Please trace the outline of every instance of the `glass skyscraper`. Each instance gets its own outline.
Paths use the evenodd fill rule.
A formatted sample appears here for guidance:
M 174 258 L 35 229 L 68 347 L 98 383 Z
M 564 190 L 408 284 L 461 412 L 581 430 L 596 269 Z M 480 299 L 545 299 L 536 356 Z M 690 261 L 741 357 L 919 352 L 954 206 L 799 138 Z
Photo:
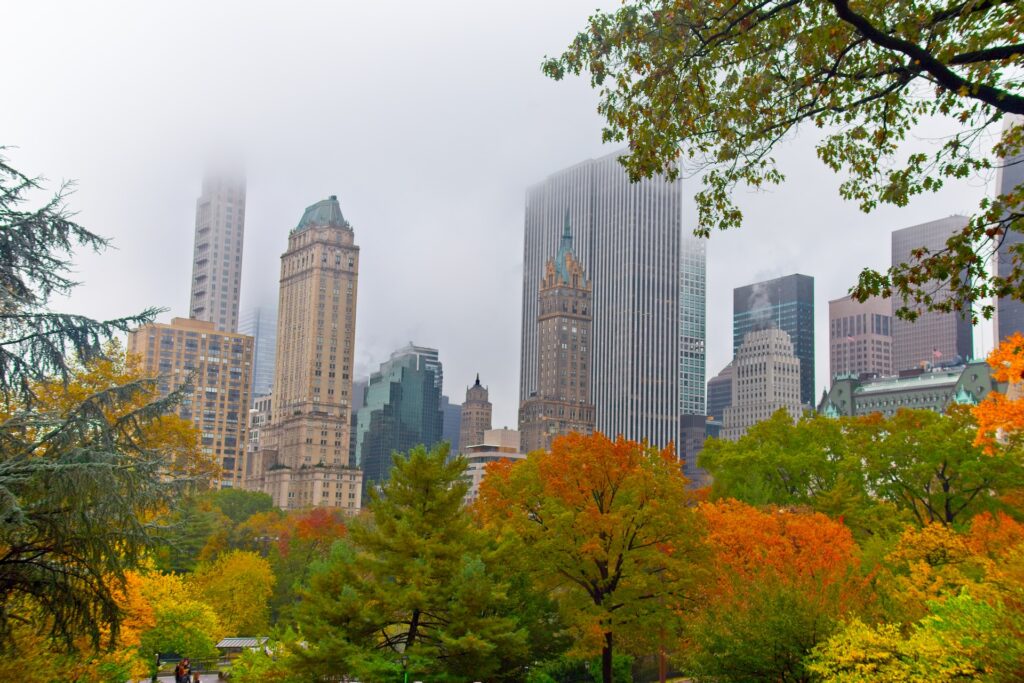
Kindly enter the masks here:
M 776 328 L 787 332 L 793 345 L 795 356 L 800 360 L 800 402 L 805 405 L 813 405 L 815 400 L 814 309 L 814 282 L 811 276 L 794 274 L 770 280 L 756 283 L 734 289 L 733 313 L 733 356 L 734 359 L 748 332 Z
M 273 384 L 276 348 L 277 314 L 276 309 L 265 307 L 255 307 L 248 310 L 242 317 L 239 326 L 239 332 L 254 337 L 254 359 L 252 377 L 253 397 L 269 395 Z
M 632 183 L 618 161 L 621 151 L 559 171 L 527 190 L 525 216 L 520 405 L 538 391 L 537 354 L 538 287 L 544 275 L 544 265 L 557 254 L 567 210 L 572 218 L 574 250 L 593 284 L 593 323 L 591 381 L 596 429 L 612 437 L 619 435 L 661 446 L 680 442 L 680 415 L 705 413 L 705 254 L 703 242 L 685 235 L 682 223 L 682 193 L 680 185 L 659 178 Z
M 388 361 L 381 364 L 379 371 L 371 375 L 364 393 L 366 403 L 359 409 L 356 420 L 356 440 L 353 466 L 362 467 L 364 490 L 388 480 L 394 452 L 404 453 L 415 446 L 422 444 L 429 448 L 443 439 L 443 418 L 440 381 L 441 367 L 437 350 L 410 345 L 392 353 Z
M 996 310 L 996 344 L 1015 332 L 1024 332 L 1024 302 L 1018 299 L 1005 297 L 997 299 Z M 1002 162 L 1006 165 L 998 171 L 997 191 L 1002 195 L 1011 192 L 1017 187 L 1024 184 L 1024 154 Z M 1008 233 L 999 248 L 996 263 L 997 275 L 1005 277 L 1012 271 L 1012 257 L 1010 249 L 1024 241 L 1024 233 L 1013 231 Z M 1020 125 L 1023 121 L 1017 117 L 1010 119 L 1012 125 Z

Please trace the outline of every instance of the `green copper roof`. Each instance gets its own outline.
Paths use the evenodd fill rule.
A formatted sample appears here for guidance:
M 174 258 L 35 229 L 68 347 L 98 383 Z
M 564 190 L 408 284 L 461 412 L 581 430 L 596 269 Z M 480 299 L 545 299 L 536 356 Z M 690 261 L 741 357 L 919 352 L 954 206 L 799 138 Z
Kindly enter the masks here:
M 962 386 L 957 392 L 953 399 L 955 403 L 963 405 L 976 405 L 978 402 L 971 393 L 966 391 Z
M 320 226 L 328 226 L 349 228 L 349 224 L 343 217 L 336 195 L 331 195 L 328 199 L 322 200 L 306 208 L 295 230 L 300 231 L 315 225 Z
M 565 214 L 564 224 L 562 237 L 555 263 L 556 271 L 563 282 L 567 284 L 570 282 L 566 264 L 566 256 L 572 253 L 572 244 L 573 240 L 571 230 L 569 209 L 567 208 Z

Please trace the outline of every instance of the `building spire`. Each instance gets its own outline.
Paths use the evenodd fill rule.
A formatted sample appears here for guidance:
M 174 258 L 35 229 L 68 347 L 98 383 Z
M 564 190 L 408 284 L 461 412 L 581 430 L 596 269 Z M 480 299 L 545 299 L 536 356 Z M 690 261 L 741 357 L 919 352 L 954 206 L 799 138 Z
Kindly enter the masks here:
M 475 385 L 473 385 L 478 387 L 481 386 L 479 375 L 479 373 L 477 373 L 476 378 Z
M 572 254 L 573 240 L 571 229 L 570 216 L 570 210 L 566 207 L 563 231 L 559 248 L 555 263 L 556 271 L 563 282 L 568 283 L 570 280 L 566 262 L 568 256 Z

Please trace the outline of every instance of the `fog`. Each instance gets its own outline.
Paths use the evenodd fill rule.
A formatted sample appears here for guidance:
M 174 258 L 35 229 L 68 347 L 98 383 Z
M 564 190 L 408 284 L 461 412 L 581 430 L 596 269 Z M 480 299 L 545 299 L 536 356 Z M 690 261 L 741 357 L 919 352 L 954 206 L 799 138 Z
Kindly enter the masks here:
M 244 164 L 248 181 L 241 308 L 276 303 L 279 257 L 305 206 L 336 193 L 361 249 L 356 351 L 359 377 L 408 341 L 440 348 L 448 396 L 460 403 L 477 372 L 491 390 L 495 426 L 515 426 L 518 388 L 524 191 L 527 186 L 562 168 L 615 149 L 601 145 L 596 95 L 584 78 L 555 83 L 540 74 L 541 58 L 558 53 L 584 25 L 596 2 L 523 0 L 517 3 L 461 2 L 295 2 L 278 4 L 245 2 L 5 3 L 0 32 L 8 63 L 0 97 L 0 142 L 10 163 L 23 172 L 46 175 L 49 189 L 65 178 L 78 181 L 70 203 L 82 224 L 114 240 L 114 251 L 77 256 L 76 277 L 83 283 L 61 307 L 99 317 L 114 317 L 155 305 L 170 309 L 161 319 L 187 314 L 195 204 L 205 167 L 226 161 Z M 990 185 L 988 177 L 965 180 L 905 207 L 863 214 L 836 194 L 840 179 L 814 157 L 815 130 L 806 130 L 786 143 L 777 156 L 789 182 L 772 192 L 740 195 L 746 227 L 712 236 L 708 251 L 708 377 L 713 376 L 731 357 L 732 287 L 798 271 L 815 277 L 818 394 L 828 381 L 827 301 L 844 295 L 862 267 L 889 265 L 889 231 L 955 213 L 970 214 Z M 976 351 L 992 346 L 990 324 L 976 330 Z

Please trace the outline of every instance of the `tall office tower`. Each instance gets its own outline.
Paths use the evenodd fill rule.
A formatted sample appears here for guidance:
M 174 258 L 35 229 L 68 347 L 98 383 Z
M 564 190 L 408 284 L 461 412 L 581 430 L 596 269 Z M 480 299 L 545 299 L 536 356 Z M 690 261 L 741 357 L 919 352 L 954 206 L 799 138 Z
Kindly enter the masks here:
M 251 390 L 250 382 L 253 353 L 252 337 L 232 332 L 218 332 L 212 322 L 175 317 L 170 324 L 148 324 L 130 333 L 128 339 L 128 353 L 138 356 L 146 373 L 159 376 L 159 393 L 166 395 L 191 379 L 194 387 L 191 396 L 177 407 L 178 415 L 191 421 L 201 432 L 201 442 L 204 452 L 214 457 L 220 465 L 222 473 L 217 485 L 223 488 L 241 486 L 244 472 Z
M 705 352 L 704 347 L 705 318 L 704 243 L 683 235 L 681 187 L 659 178 L 632 183 L 617 160 L 621 151 L 559 171 L 529 189 L 526 195 L 520 393 L 521 404 L 539 390 L 537 368 L 539 353 L 537 288 L 545 273 L 545 263 L 557 254 L 566 208 L 573 218 L 574 254 L 593 283 L 593 345 L 590 377 L 597 430 L 635 440 L 646 439 L 656 447 L 679 442 L 680 409 L 704 415 Z
M 365 405 L 358 411 L 355 457 L 355 464 L 362 468 L 365 489 L 381 484 L 389 478 L 393 452 L 405 453 L 419 444 L 431 448 L 442 440 L 443 426 L 443 414 L 441 410 L 441 388 L 436 382 L 441 369 L 436 349 L 412 346 L 394 351 L 388 361 L 381 364 L 379 371 L 371 374 L 365 394 Z
M 897 372 L 939 362 L 955 362 L 956 358 L 967 360 L 973 356 L 972 322 L 959 313 L 923 312 L 912 322 L 893 317 L 893 370 Z M 933 251 L 944 249 L 947 238 L 966 227 L 968 217 L 956 215 L 892 232 L 892 265 L 909 262 L 912 250 L 923 247 Z M 948 298 L 948 287 L 944 287 L 934 294 L 937 302 Z M 893 315 L 902 302 L 894 297 L 891 301 Z
M 725 410 L 722 438 L 735 441 L 745 434 L 750 427 L 768 418 L 781 408 L 787 409 L 795 421 L 802 415 L 801 380 L 802 362 L 796 355 L 790 335 L 778 328 L 767 328 L 748 332 L 733 361 L 733 403 Z
M 814 353 L 814 281 L 812 277 L 799 274 L 795 274 L 761 282 L 734 289 L 733 318 L 733 347 L 735 356 L 749 331 L 773 328 L 781 329 L 789 334 L 801 366 L 801 382 L 800 401 L 805 405 L 814 405 L 815 358 Z
M 1024 301 L 1007 297 L 1000 297 L 996 303 L 995 329 L 997 337 L 997 343 L 1015 332 L 1024 332 Z M 999 169 L 997 179 L 997 193 L 1006 194 L 1024 184 L 1024 151 L 1019 154 L 1002 162 L 1004 165 Z M 1013 262 L 1011 248 L 1024 242 L 1024 232 L 1012 231 L 1006 235 L 997 252 L 996 265 L 997 276 L 1008 277 L 1013 269 Z M 1024 124 L 1024 117 L 1014 116 L 1008 118 L 1007 127 Z
M 519 413 L 519 427 L 524 451 L 549 450 L 553 437 L 574 432 L 589 434 L 593 432 L 595 412 L 591 397 L 592 304 L 593 286 L 586 276 L 583 266 L 574 256 L 569 215 L 566 211 L 562 237 L 557 255 L 547 262 L 538 297 L 536 326 L 539 351 L 535 368 L 537 390 L 522 402 Z
M 467 388 L 465 401 L 462 405 L 459 443 L 456 447 L 461 454 L 469 446 L 481 444 L 484 432 L 491 429 L 492 409 L 487 388 L 481 385 L 478 373 L 474 386 Z
M 257 487 L 270 494 L 278 506 L 285 508 L 318 506 L 335 507 L 354 513 L 361 505 L 361 471 L 349 467 L 349 438 L 359 253 L 350 224 L 344 218 L 335 195 L 307 207 L 297 226 L 289 234 L 287 251 L 282 255 L 271 420 L 261 432 L 261 477 Z
M 832 378 L 841 375 L 867 375 L 888 376 L 893 374 L 892 353 L 892 306 L 890 301 L 877 297 L 873 297 L 862 303 L 848 296 L 829 302 L 830 372 Z
M 197 199 L 196 210 L 193 269 L 189 315 L 193 318 L 213 322 L 219 331 L 237 331 L 245 216 L 246 185 L 243 177 L 208 175 L 203 180 L 201 196 Z
M 442 440 L 448 443 L 450 448 L 450 457 L 459 453 L 459 444 L 461 432 L 462 418 L 462 405 L 451 402 L 449 397 L 442 394 L 440 408 L 443 415 L 442 436 Z
M 254 338 L 254 359 L 252 385 L 254 397 L 269 395 L 273 384 L 276 348 L 277 314 L 276 309 L 265 307 L 255 307 L 248 310 L 242 317 L 239 326 L 239 331 Z
M 724 418 L 724 411 L 732 402 L 733 368 L 733 363 L 731 360 L 720 372 L 707 383 L 707 414 L 713 421 L 721 423 Z

